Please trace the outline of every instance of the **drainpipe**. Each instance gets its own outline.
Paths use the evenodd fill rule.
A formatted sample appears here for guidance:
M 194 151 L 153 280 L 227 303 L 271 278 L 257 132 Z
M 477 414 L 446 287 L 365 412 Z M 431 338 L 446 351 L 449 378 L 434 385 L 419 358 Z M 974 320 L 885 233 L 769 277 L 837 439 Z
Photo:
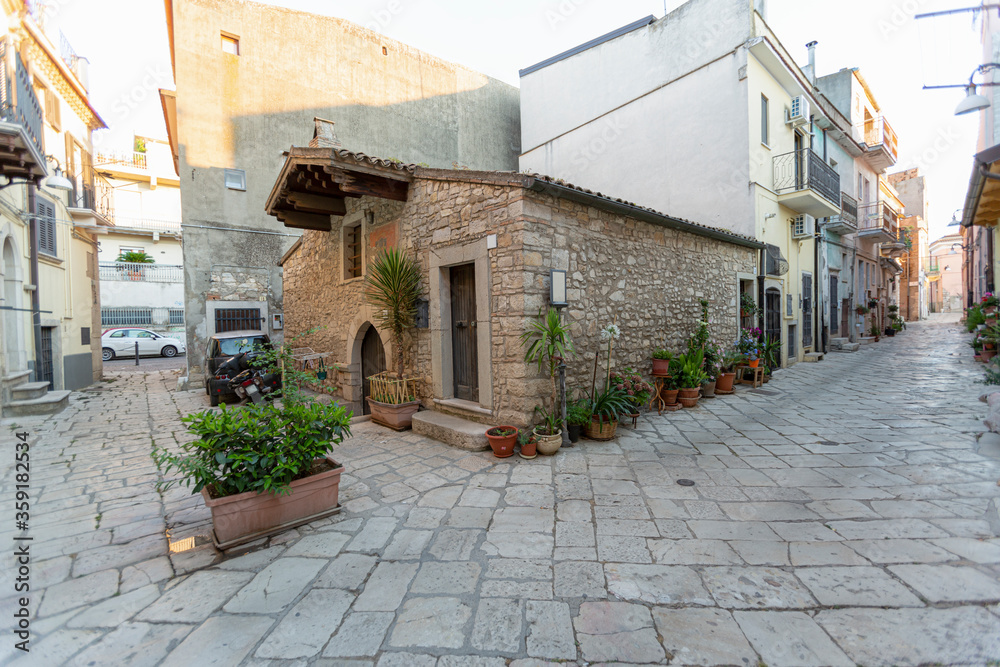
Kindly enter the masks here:
M 31 302 L 34 344 L 35 352 L 35 365 L 34 380 L 39 382 L 42 369 L 41 348 L 41 319 L 39 277 L 38 241 L 37 221 L 35 213 L 36 207 L 36 185 L 32 182 L 28 187 L 29 240 L 30 256 L 30 277 L 33 288 L 31 295 Z
M 758 302 L 759 306 L 758 313 L 758 327 L 762 332 L 766 332 L 765 323 L 765 287 L 766 265 L 766 247 L 759 250 L 759 263 L 757 280 L 758 284 Z
M 828 338 L 826 324 L 826 315 L 828 310 L 824 305 L 823 299 L 825 284 L 828 280 L 828 275 L 822 274 L 820 263 L 820 248 L 824 241 L 823 234 L 821 230 L 816 236 L 814 247 L 814 264 L 818 278 L 816 281 L 817 286 L 816 290 L 817 296 L 815 304 L 820 304 L 818 308 L 814 308 L 814 317 L 819 334 L 819 348 L 823 355 L 827 353 Z

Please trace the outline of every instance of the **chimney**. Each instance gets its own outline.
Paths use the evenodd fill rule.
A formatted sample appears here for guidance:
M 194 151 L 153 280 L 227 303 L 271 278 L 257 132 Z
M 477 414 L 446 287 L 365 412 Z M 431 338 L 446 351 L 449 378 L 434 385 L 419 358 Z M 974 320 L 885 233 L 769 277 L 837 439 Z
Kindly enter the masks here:
M 815 85 L 817 75 L 815 57 L 816 45 L 819 43 L 815 40 L 810 42 L 806 45 L 808 50 L 808 58 L 807 75 L 811 83 Z
M 311 147 L 323 147 L 342 148 L 342 145 L 334 133 L 334 121 L 314 117 L 314 136 L 308 145 Z

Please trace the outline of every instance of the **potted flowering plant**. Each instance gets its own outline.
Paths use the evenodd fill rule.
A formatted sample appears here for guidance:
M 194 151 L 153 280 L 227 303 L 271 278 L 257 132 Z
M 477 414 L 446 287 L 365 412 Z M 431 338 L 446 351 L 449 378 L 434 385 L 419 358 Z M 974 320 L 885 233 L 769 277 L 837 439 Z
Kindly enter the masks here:
M 864 305 L 858 304 L 855 309 L 858 315 L 867 315 L 870 311 L 868 307 Z
M 762 331 L 758 328 L 743 329 L 736 343 L 736 347 L 747 361 L 750 368 L 756 368 L 759 364 L 759 341 Z
M 629 416 L 637 416 L 639 409 L 648 403 L 652 390 L 651 385 L 644 381 L 639 373 L 630 367 L 626 367 L 619 372 L 612 373 L 610 380 L 611 386 L 618 388 L 626 395 L 631 411 Z
M 741 317 L 751 317 L 760 311 L 752 294 L 748 292 L 744 292 L 740 298 Z
M 991 292 L 987 292 L 981 299 L 981 308 L 987 312 L 996 312 L 998 307 L 1000 304 L 1000 299 Z
M 716 381 L 716 393 L 731 394 L 733 391 L 733 387 L 736 375 L 735 370 L 736 366 L 743 361 L 744 357 L 735 346 L 724 352 L 720 364 L 720 372 Z

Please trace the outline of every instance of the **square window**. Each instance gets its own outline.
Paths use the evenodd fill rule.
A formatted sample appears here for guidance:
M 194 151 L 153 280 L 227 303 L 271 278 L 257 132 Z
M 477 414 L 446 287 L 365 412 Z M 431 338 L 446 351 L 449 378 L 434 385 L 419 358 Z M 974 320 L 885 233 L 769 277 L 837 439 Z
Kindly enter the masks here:
M 246 179 L 244 170 L 232 169 L 224 169 L 225 179 L 225 186 L 230 189 L 244 191 L 246 190 Z
M 240 56 L 239 39 L 237 36 L 225 33 L 221 33 L 221 44 L 223 52 L 236 56 Z

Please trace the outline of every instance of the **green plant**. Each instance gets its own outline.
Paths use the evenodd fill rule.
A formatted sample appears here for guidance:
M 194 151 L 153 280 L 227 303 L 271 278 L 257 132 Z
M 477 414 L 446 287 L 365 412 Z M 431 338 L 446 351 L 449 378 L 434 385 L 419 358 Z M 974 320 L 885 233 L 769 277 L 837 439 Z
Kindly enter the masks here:
M 404 375 L 404 336 L 414 324 L 417 306 L 417 301 L 421 291 L 421 272 L 415 261 L 398 249 L 391 247 L 380 252 L 369 267 L 365 285 L 365 297 L 378 313 L 377 318 L 381 327 L 389 333 L 396 360 L 397 378 L 402 379 Z
M 582 398 L 575 401 L 568 403 L 567 410 L 567 422 L 574 425 L 583 426 L 587 425 L 590 421 L 591 417 L 591 413 L 590 400 L 586 398 Z
M 704 355 L 702 349 L 690 350 L 686 355 L 680 355 L 679 361 L 680 367 L 680 371 L 678 375 L 678 382 L 681 388 L 697 388 L 708 377 L 703 368 L 704 360 Z
M 136 136 L 134 138 L 134 152 L 141 153 L 146 153 L 147 151 L 146 141 L 144 137 Z
M 147 263 L 151 264 L 155 262 L 154 258 L 142 251 L 127 251 L 120 254 L 120 255 L 115 262 L 132 263 Z
M 703 348 L 703 369 L 709 380 L 717 378 L 722 369 L 724 353 L 724 349 L 713 341 L 709 341 Z
M 898 312 L 899 308 L 898 305 L 892 304 L 887 307 L 887 311 L 890 313 L 894 313 Z
M 658 360 L 670 360 L 673 358 L 673 354 L 667 349 L 660 348 L 655 350 L 652 355 L 652 358 Z
M 977 352 L 983 349 L 983 340 L 977 336 L 968 344 Z
M 985 324 L 986 319 L 982 309 L 979 305 L 968 309 L 966 320 L 966 327 L 969 332 L 973 331 L 980 325 Z
M 892 323 L 891 325 L 894 330 L 898 332 L 904 330 L 906 326 L 905 322 L 902 317 L 897 316 L 892 319 Z
M 870 327 L 869 331 L 870 335 L 874 337 L 878 337 L 881 335 L 881 331 L 877 323 L 873 322 Z
M 522 430 L 518 432 L 518 444 L 523 447 L 528 444 L 532 441 L 534 437 L 532 433 L 528 430 Z
M 988 292 L 982 297 L 980 306 L 983 308 L 996 307 L 1000 306 L 1000 299 L 991 292 Z
M 560 362 L 575 353 L 568 326 L 562 322 L 559 311 L 552 307 L 544 315 L 540 312 L 538 318 L 530 322 L 526 330 L 520 336 L 521 345 L 526 347 L 524 359 L 526 363 L 537 364 L 539 372 L 548 372 L 551 384 L 551 411 L 555 413 L 558 400 L 556 382 L 557 370 Z
M 984 377 L 980 382 L 987 385 L 1000 385 L 1000 372 L 992 364 L 985 366 L 985 373 Z
M 534 411 L 538 415 L 540 422 L 537 429 L 541 435 L 555 435 L 561 432 L 561 426 L 562 424 L 561 415 L 554 410 L 550 411 L 546 410 L 543 406 L 536 405 Z
M 511 427 L 502 427 L 498 426 L 490 429 L 487 432 L 488 435 L 498 437 L 505 437 L 519 433 L 518 429 Z
M 293 337 L 287 339 L 281 344 L 271 343 L 267 346 L 255 346 L 253 350 L 261 355 L 251 364 L 256 368 L 266 369 L 272 372 L 282 372 L 282 386 L 273 396 L 280 396 L 285 403 L 301 403 L 312 399 L 303 389 L 307 387 L 313 390 L 323 391 L 327 389 L 319 382 L 314 373 L 299 369 L 300 363 L 293 358 L 293 348 L 302 346 L 295 344 L 304 338 L 317 332 L 324 328 L 318 326 L 302 332 Z
M 867 314 L 871 311 L 870 310 L 867 306 L 858 304 L 855 309 L 858 315 L 863 315 Z
M 772 370 L 780 368 L 781 344 L 779 337 L 765 335 L 761 347 L 762 360 L 766 369 Z
M 251 491 L 287 494 L 291 481 L 310 475 L 315 459 L 321 459 L 350 434 L 351 412 L 335 404 L 285 402 L 280 406 L 269 402 L 195 413 L 181 419 L 198 439 L 181 445 L 181 453 L 174 453 L 154 446 L 152 457 L 158 468 L 165 476 L 175 469 L 181 476 L 160 483 L 157 488 L 164 490 L 176 484 L 182 484 L 198 494 L 204 487 L 215 498 Z
M 733 372 L 736 366 L 745 360 L 745 356 L 735 347 L 730 347 L 723 353 L 720 371 L 726 373 Z
M 618 387 L 609 386 L 604 391 L 589 402 L 589 409 L 592 421 L 595 419 L 601 423 L 617 421 L 620 415 L 630 414 L 631 410 L 627 395 Z
M 878 307 L 879 303 L 879 299 L 875 298 L 869 298 L 867 304 L 868 308 L 870 309 L 874 309 Z
M 745 316 L 753 316 L 759 312 L 754 296 L 749 292 L 744 292 L 740 298 L 740 304 L 741 314 Z

